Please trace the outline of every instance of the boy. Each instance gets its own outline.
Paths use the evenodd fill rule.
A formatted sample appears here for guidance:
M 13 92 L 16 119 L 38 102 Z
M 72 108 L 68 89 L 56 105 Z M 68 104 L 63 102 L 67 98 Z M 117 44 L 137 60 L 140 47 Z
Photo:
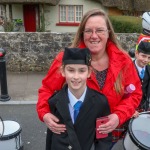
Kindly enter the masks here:
M 138 38 L 136 45 L 136 51 L 138 48 L 138 46 L 141 41 L 150 42 L 150 12 L 144 12 L 142 16 L 142 26 L 143 30 L 139 37 Z
M 96 139 L 96 118 L 109 115 L 110 113 L 109 105 L 105 96 L 87 87 L 86 81 L 90 76 L 91 71 L 90 66 L 91 59 L 89 50 L 86 48 L 82 49 L 76 48 L 65 48 L 63 59 L 63 65 L 61 69 L 61 73 L 65 78 L 67 84 L 58 92 L 50 98 L 49 102 L 52 113 L 58 117 L 61 124 L 65 124 L 67 129 L 64 133 L 58 134 L 53 133 L 49 130 L 48 132 L 49 136 L 47 139 L 47 145 L 49 145 L 49 149 L 47 146 L 47 150 L 64 150 L 68 149 L 77 150 L 109 150 L 111 146 L 112 142 L 112 137 L 110 132 L 106 138 Z M 80 105 L 80 110 L 75 110 L 77 109 L 73 107 L 80 101 L 81 107 Z M 76 118 L 76 111 L 79 112 Z
M 139 112 L 143 111 L 147 111 L 149 107 L 150 90 L 150 66 L 148 65 L 150 62 L 150 42 L 146 42 L 142 41 L 139 44 L 138 48 L 135 52 L 135 54 L 136 60 L 135 58 L 134 63 L 136 67 L 137 71 L 141 81 L 142 89 L 143 94 L 141 102 L 138 109 Z
M 139 49 L 138 48 L 139 43 L 142 41 L 146 42 L 150 42 L 150 12 L 144 12 L 142 16 L 142 32 L 138 38 L 137 42 L 136 43 L 136 49 L 134 49 L 134 48 L 129 50 L 129 52 L 128 52 L 132 59 L 133 58 L 135 57 L 135 50 Z

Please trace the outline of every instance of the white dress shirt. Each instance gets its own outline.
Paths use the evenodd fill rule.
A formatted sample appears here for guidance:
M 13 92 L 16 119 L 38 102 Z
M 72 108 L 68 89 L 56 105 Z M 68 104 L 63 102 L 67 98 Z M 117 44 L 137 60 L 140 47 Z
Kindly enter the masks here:
M 68 104 L 69 106 L 70 115 L 73 123 L 74 123 L 74 105 L 75 105 L 78 100 L 79 102 L 79 100 L 83 102 L 84 101 L 87 89 L 87 87 L 86 87 L 81 97 L 78 99 L 73 95 L 69 89 L 68 87 L 68 95 L 70 103 Z

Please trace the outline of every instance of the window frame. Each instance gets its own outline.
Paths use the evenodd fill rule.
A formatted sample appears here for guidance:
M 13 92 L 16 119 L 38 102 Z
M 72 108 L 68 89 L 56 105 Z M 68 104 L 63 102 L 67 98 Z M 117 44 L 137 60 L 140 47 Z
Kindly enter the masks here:
M 5 10 L 5 6 L 1 4 L 0 5 L 0 16 L 4 18 L 5 18 L 5 12 L 6 14 Z
M 55 24 L 58 26 L 78 26 L 80 23 L 80 21 L 83 15 L 83 5 L 59 5 L 59 23 Z M 69 15 L 71 16 L 67 15 L 71 13 L 69 13 L 69 6 L 70 8 L 73 7 L 73 9 L 70 9 L 71 10 L 73 15 Z M 72 16 L 73 20 L 69 20 L 69 16 L 71 18 Z M 62 15 L 61 17 L 61 13 L 65 14 L 64 15 L 64 16 Z M 64 17 L 64 22 L 63 20 Z

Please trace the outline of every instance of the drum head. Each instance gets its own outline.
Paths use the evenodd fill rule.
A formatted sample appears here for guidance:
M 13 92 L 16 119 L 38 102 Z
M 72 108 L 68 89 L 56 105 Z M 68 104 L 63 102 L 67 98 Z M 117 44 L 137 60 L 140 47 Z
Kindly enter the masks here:
M 3 121 L 4 125 L 4 132 L 2 138 L 0 140 L 5 140 L 13 138 L 20 134 L 21 130 L 21 129 L 20 125 L 16 122 L 15 121 L 5 120 L 7 121 Z
M 129 133 L 130 137 L 136 146 L 137 146 L 144 150 L 149 150 L 150 148 L 150 112 L 142 112 L 144 113 L 140 113 L 139 116 L 139 117 L 132 119 L 129 124 Z
M 4 124 L 2 118 L 0 116 L 0 140 L 3 135 L 4 131 Z

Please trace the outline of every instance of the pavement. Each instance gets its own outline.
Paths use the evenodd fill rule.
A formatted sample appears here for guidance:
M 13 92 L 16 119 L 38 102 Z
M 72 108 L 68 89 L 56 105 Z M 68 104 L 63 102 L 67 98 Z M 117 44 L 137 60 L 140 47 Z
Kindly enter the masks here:
M 14 137 L 11 142 L 9 139 L 8 140 L 4 140 L 5 143 L 3 145 L 3 141 L 0 140 L 0 150 L 12 150 L 7 147 L 7 144 L 15 145 L 15 137 L 17 137 L 17 133 L 19 133 L 19 131 L 14 125 L 12 129 L 11 126 L 11 121 L 14 121 L 18 123 L 21 129 L 21 137 L 23 145 L 23 150 L 45 150 L 46 132 L 47 128 L 45 124 L 40 121 L 37 115 L 36 109 L 36 105 L 38 97 L 38 90 L 41 85 L 42 80 L 46 74 L 47 73 L 31 72 L 17 72 L 19 73 L 13 72 L 6 72 L 7 76 L 7 83 L 8 95 L 12 98 L 8 101 L 0 101 L 0 116 L 3 120 L 4 122 L 6 121 L 10 121 L 10 127 L 11 129 L 4 127 L 6 133 L 10 133 L 5 135 L 8 139 L 9 138 L 11 134 L 11 131 Z M 1 86 L 0 88 L 0 96 L 1 94 Z
M 0 102 L 0 104 L 31 104 L 35 104 L 37 103 L 38 95 L 38 90 L 41 85 L 42 81 L 42 80 L 46 74 L 47 73 L 35 72 L 17 72 L 19 73 L 13 72 L 7 72 L 7 83 L 8 95 L 12 98 L 8 101 Z
M 6 132 L 5 137 L 7 137 L 8 139 L 3 141 L 0 141 L 0 150 L 22 150 L 22 149 L 8 148 L 9 145 L 14 146 L 15 144 L 15 138 L 16 138 L 19 131 L 17 127 L 17 126 L 12 124 L 12 121 L 14 121 L 19 124 L 20 129 L 22 129 L 20 134 L 21 136 L 22 142 L 23 144 L 23 150 L 45 150 L 46 132 L 47 129 L 45 124 L 40 121 L 39 120 L 36 111 L 35 104 L 15 104 L 11 105 L 6 102 L 5 105 L 0 105 L 0 115 L 3 119 L 5 123 L 5 121 L 10 121 L 9 126 L 9 128 L 8 129 L 5 125 L 4 129 Z M 10 139 L 8 138 L 12 135 L 14 136 L 14 138 L 9 140 Z M 4 143 L 5 147 L 1 145 Z M 20 140 L 16 139 L 17 142 Z

